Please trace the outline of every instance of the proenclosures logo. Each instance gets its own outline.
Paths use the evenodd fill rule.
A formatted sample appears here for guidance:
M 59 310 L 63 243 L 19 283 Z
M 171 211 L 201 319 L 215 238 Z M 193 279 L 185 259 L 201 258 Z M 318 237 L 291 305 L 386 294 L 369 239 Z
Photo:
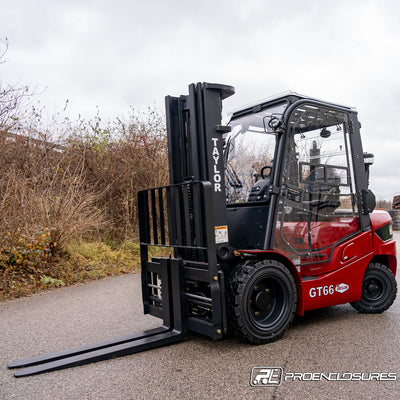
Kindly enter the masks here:
M 308 382 L 312 381 L 316 382 L 321 381 L 371 381 L 397 381 L 397 373 L 389 372 L 330 372 L 326 373 L 322 372 L 283 372 L 283 368 L 279 367 L 253 367 L 251 372 L 250 383 L 251 386 L 260 387 L 279 386 L 284 382 L 289 381 Z

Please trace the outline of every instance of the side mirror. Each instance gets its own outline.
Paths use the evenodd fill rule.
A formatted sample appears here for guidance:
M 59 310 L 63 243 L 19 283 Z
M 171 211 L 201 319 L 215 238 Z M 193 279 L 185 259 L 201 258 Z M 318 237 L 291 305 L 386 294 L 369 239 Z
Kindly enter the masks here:
M 274 115 L 270 117 L 266 115 L 263 119 L 264 129 L 266 133 L 280 133 L 281 131 L 281 127 L 283 123 L 283 121 L 279 118 Z
M 364 152 L 363 154 L 365 169 L 366 174 L 368 183 L 369 186 L 369 174 L 370 166 L 373 165 L 374 161 L 374 155 L 371 153 L 366 153 Z
M 362 193 L 362 210 L 363 214 L 368 215 L 366 214 L 372 213 L 376 205 L 376 199 L 374 194 L 371 190 L 367 190 L 363 189 L 361 195 Z
M 268 126 L 276 132 L 280 128 L 282 124 L 282 120 L 281 120 L 277 117 L 276 116 L 272 116 L 268 123 Z

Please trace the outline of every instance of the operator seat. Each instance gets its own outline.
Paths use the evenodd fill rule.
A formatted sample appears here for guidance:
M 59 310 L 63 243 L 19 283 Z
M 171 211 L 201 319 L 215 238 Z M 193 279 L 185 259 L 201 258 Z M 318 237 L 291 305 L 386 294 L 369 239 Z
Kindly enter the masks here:
M 269 187 L 271 184 L 271 180 L 268 176 L 267 178 L 258 180 L 254 186 L 252 187 L 247 200 L 249 202 L 265 201 L 269 200 L 269 195 L 268 191 Z

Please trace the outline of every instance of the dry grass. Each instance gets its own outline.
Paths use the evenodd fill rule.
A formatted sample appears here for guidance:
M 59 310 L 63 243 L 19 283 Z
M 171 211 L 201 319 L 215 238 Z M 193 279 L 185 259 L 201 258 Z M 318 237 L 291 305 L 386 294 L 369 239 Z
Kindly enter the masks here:
M 3 273 L 0 283 L 0 300 L 9 299 L 29 295 L 33 293 L 51 288 L 60 287 L 102 278 L 140 271 L 140 249 L 138 244 L 131 242 L 124 242 L 115 247 L 104 242 L 96 241 L 76 241 L 68 244 L 62 257 L 57 256 L 51 257 L 45 263 L 42 259 L 39 265 L 32 265 L 33 268 L 14 268 Z
M 119 243 L 94 240 L 73 240 L 67 244 L 62 256 L 52 256 L 44 251 L 40 259 L 34 258 L 30 265 L 15 264 L 13 268 L 0 271 L 0 301 L 26 296 L 45 290 L 56 288 L 129 273 L 140 273 L 140 247 L 138 243 L 130 240 Z M 36 241 L 36 237 L 31 240 L 25 236 L 23 244 L 20 248 L 19 258 L 23 258 L 21 248 L 31 247 L 36 258 L 35 250 L 45 247 L 49 237 L 42 239 L 45 235 L 40 233 L 41 242 Z M 167 248 L 161 248 L 155 247 L 150 250 L 150 257 L 169 256 L 171 250 Z

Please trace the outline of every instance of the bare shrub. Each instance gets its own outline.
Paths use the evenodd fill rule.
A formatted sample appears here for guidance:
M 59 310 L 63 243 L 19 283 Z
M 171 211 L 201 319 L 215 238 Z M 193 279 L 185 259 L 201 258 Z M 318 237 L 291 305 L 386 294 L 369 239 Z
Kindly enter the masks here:
M 124 239 L 138 239 L 137 191 L 144 188 L 167 185 L 168 181 L 168 161 L 164 117 L 150 108 L 147 113 L 137 113 L 132 109 L 127 116 L 107 123 L 103 122 L 99 113 L 91 120 L 78 119 L 74 122 L 61 113 L 54 115 L 48 123 L 43 121 L 43 109 L 32 103 L 32 93 L 27 86 L 15 87 L 6 84 L 0 79 L 0 297 L 15 296 L 49 286 L 58 286 L 79 280 L 81 276 L 90 275 L 90 266 L 77 267 L 77 256 L 70 251 L 72 242 L 81 237 L 89 238 L 110 239 L 116 244 L 132 242 Z M 9 42 L 0 39 L 0 66 Z M 67 253 L 71 257 L 58 257 Z M 133 259 L 130 264 L 138 264 Z
M 68 151 L 60 153 L 52 149 L 47 148 L 45 142 L 41 147 L 36 143 L 30 143 L 27 138 L 25 143 L 4 143 L 0 150 L 0 156 L 3 161 L 0 165 L 1 174 L 0 181 L 1 227 L 3 231 L 14 232 L 18 229 L 24 232 L 29 233 L 39 228 L 47 228 L 51 230 L 52 242 L 52 249 L 57 248 L 61 249 L 71 238 L 101 229 L 106 226 L 106 221 L 101 210 L 96 206 L 102 194 L 97 192 L 95 187 L 88 186 L 85 182 L 83 160 L 73 166 Z
M 99 232 L 108 226 L 102 211 L 96 206 L 103 194 L 96 192 L 96 187 L 89 187 L 85 184 L 85 180 L 82 168 L 78 165 L 73 171 L 64 170 L 60 179 L 53 179 L 47 187 L 43 188 L 39 183 L 32 191 L 32 196 L 31 207 L 35 214 L 38 225 L 47 227 L 51 227 L 52 247 L 62 249 L 73 238 L 95 232 Z M 70 168 L 69 164 L 66 168 Z
M 137 213 L 137 192 L 141 189 L 148 187 L 161 186 L 168 183 L 168 161 L 165 130 L 163 118 L 155 111 L 149 110 L 147 114 L 139 114 L 132 110 L 126 120 L 119 118 L 101 130 L 98 119 L 85 125 L 81 123 L 79 131 L 68 137 L 67 146 L 74 149 L 74 157 L 83 157 L 85 180 L 88 185 L 97 187 L 102 194 L 101 199 L 101 208 L 112 223 L 112 228 L 108 233 L 114 237 L 122 238 L 136 236 L 138 232 Z
M 17 131 L 24 134 L 0 133 L 0 203 L 2 210 L 0 217 L 0 232 L 14 231 L 18 228 L 30 232 L 42 226 L 51 229 L 54 241 L 61 249 L 71 238 L 89 234 L 94 232 L 121 240 L 136 237 L 138 232 L 137 213 L 137 192 L 143 188 L 166 185 L 168 181 L 168 160 L 166 148 L 166 137 L 162 116 L 151 110 L 145 115 L 132 112 L 126 120 L 119 119 L 100 129 L 99 116 L 93 121 L 80 121 L 78 127 L 69 122 L 65 123 L 63 145 L 51 143 L 51 129 L 44 129 L 37 120 L 38 111 L 32 107 L 32 119 Z
M 28 87 L 9 87 L 0 80 L 0 243 L 2 232 L 14 232 L 18 229 L 29 234 L 37 229 L 51 228 L 54 241 L 61 248 L 73 237 L 89 234 L 94 232 L 120 239 L 138 237 L 137 192 L 146 187 L 162 186 L 168 184 L 168 160 L 164 119 L 157 111 L 149 109 L 147 113 L 139 113 L 132 109 L 127 116 L 104 123 L 99 113 L 91 120 L 79 119 L 73 122 L 59 113 L 48 123 L 43 122 L 43 109 L 26 102 L 32 95 Z M 0 64 L 9 44 L 4 39 L 0 44 Z

